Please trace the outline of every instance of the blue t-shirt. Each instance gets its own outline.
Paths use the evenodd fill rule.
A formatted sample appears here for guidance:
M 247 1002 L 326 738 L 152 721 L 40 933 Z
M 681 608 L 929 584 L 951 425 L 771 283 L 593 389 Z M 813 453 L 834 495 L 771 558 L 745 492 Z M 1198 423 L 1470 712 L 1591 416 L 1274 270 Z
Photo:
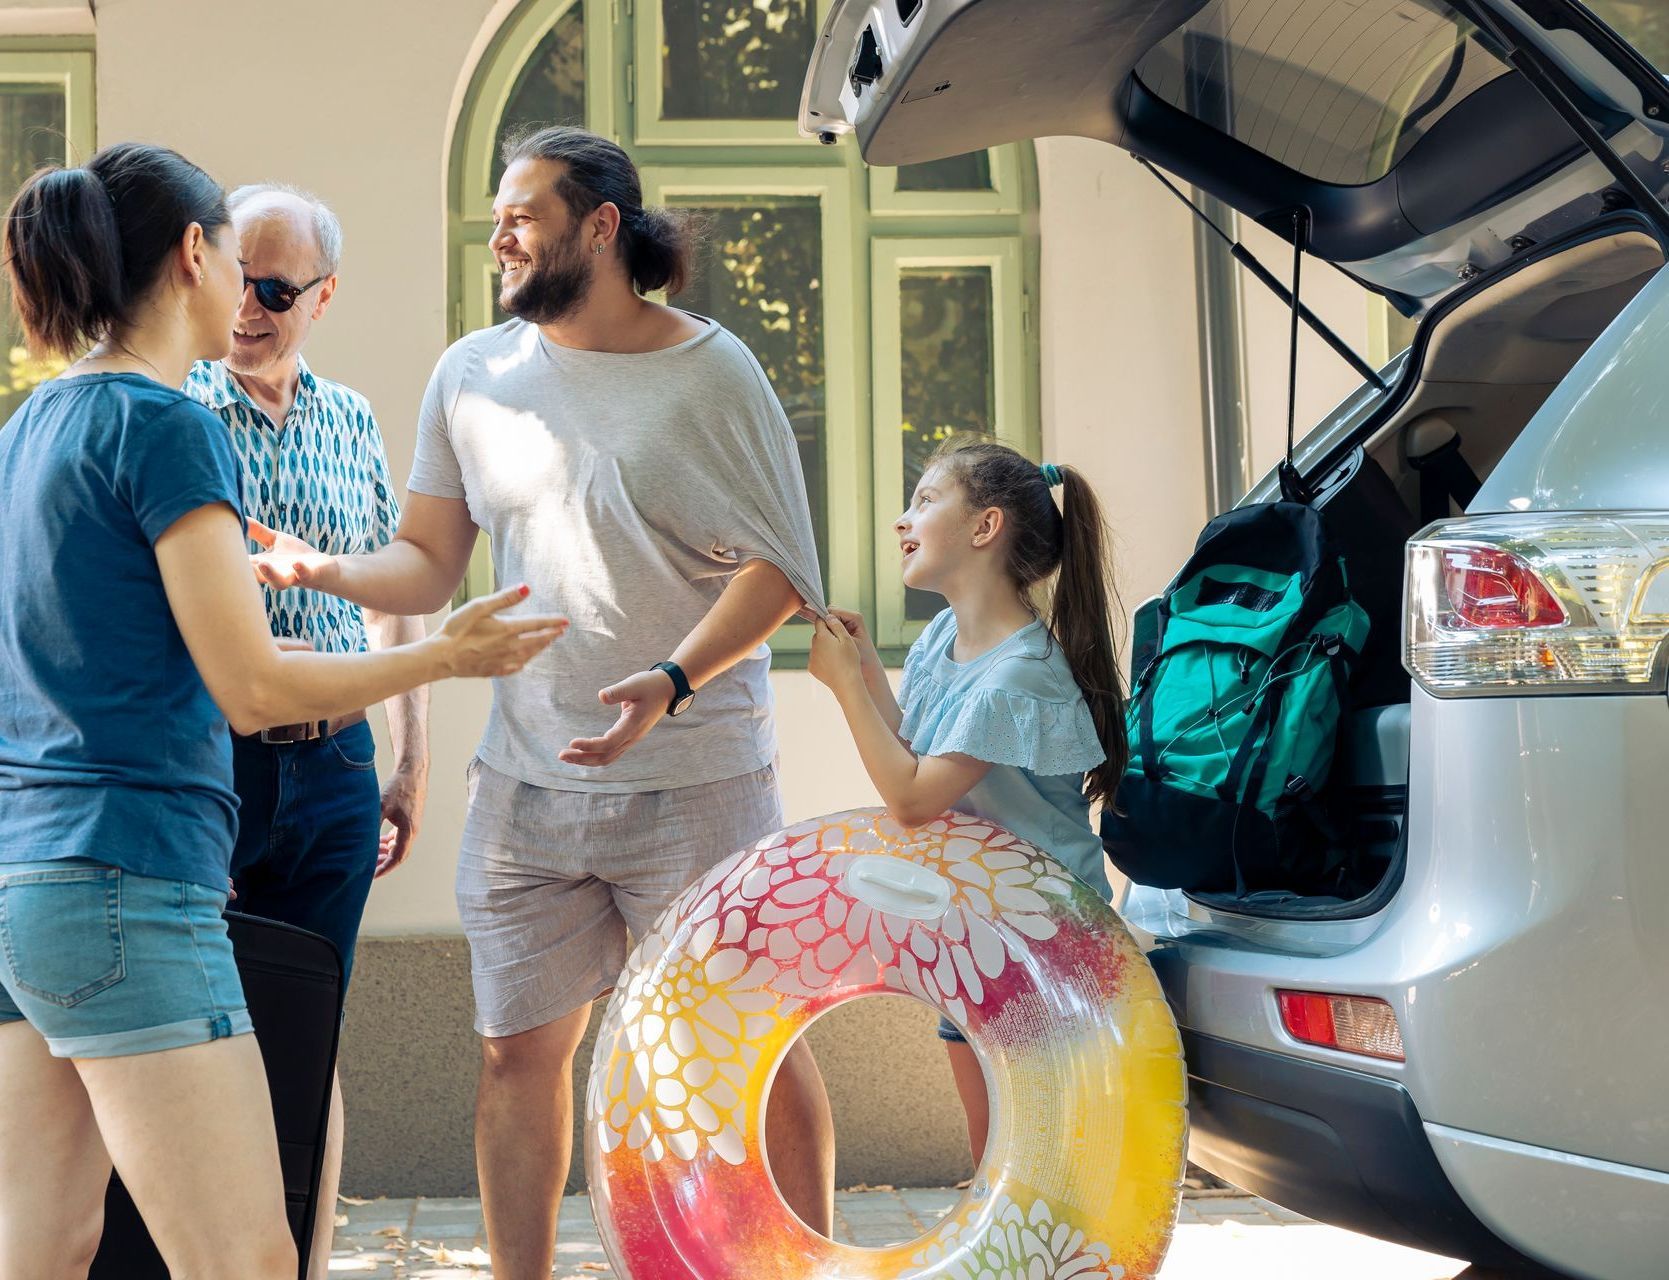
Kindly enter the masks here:
M 993 766 L 954 808 L 995 822 L 1056 858 L 1105 897 L 1110 894 L 1101 844 L 1091 825 L 1089 800 L 1083 795 L 1084 774 L 1106 760 L 1089 709 L 1062 650 L 1040 620 L 1027 625 L 973 660 L 961 664 L 952 657 L 957 631 L 954 612 L 947 608 L 935 617 L 907 654 L 899 698 L 903 716 L 900 734 L 917 756 L 967 755 Z
M 221 420 L 182 394 L 137 374 L 93 374 L 57 379 L 39 387 L 0 432 L 0 807 L 0 864 L 81 856 L 146 876 L 188 881 L 225 891 L 236 820 L 228 726 L 191 660 L 166 598 L 152 544 L 183 514 L 223 501 L 242 517 L 238 465 Z

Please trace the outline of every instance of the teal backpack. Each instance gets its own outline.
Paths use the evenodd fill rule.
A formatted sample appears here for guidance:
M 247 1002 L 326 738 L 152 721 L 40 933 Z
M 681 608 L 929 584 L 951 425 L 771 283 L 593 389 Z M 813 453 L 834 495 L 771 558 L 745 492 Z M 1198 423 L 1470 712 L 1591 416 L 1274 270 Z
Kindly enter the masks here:
M 1344 567 L 1319 512 L 1304 503 L 1281 501 L 1238 508 L 1212 521 L 1160 603 L 1156 641 L 1133 685 L 1127 719 L 1132 758 L 1113 806 L 1103 812 L 1101 835 L 1112 862 L 1138 883 L 1205 893 L 1293 887 L 1295 876 L 1315 875 L 1327 853 L 1327 824 L 1317 800 L 1330 771 L 1349 679 L 1369 632 L 1368 614 L 1349 594 Z

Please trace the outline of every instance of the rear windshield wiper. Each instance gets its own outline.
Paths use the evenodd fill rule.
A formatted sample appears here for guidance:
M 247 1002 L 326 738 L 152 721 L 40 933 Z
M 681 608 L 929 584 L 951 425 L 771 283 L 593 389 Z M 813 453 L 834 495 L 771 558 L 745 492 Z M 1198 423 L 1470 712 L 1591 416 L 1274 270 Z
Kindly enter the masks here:
M 1228 246 L 1231 256 L 1290 309 L 1293 305 L 1293 295 L 1247 249 L 1219 226 L 1185 193 L 1147 159 L 1137 156 L 1137 161 L 1151 173 Z M 1336 353 L 1362 377 L 1382 392 L 1389 391 L 1389 386 L 1372 366 L 1358 354 L 1305 305 L 1300 302 L 1298 308 L 1299 317 Z

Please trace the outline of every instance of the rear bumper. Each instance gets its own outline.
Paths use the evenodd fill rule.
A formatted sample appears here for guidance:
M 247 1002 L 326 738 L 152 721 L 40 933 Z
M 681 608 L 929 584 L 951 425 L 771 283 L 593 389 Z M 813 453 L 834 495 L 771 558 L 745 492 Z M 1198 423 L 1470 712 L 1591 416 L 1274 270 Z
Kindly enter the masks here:
M 1411 1247 L 1487 1265 L 1537 1270 L 1537 1266 L 1495 1235 L 1465 1206 L 1439 1163 L 1411 1097 L 1400 1083 L 1246 1046 L 1183 1029 L 1183 1039 L 1190 1077 L 1191 1156 L 1196 1162 L 1240 1187 L 1309 1217 Z

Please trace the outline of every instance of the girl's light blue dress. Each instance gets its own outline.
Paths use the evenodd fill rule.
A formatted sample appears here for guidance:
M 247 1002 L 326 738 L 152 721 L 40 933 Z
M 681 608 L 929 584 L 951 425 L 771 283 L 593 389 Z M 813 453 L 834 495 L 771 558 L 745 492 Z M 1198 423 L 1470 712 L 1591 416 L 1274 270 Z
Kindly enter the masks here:
M 1084 774 L 1106 759 L 1087 704 L 1074 679 L 1065 655 L 1041 620 L 1032 622 L 973 660 L 961 664 L 951 657 L 958 629 L 953 611 L 947 608 L 935 617 L 906 657 L 900 696 L 903 718 L 900 733 L 917 756 L 967 755 L 994 765 L 955 808 L 995 822 L 1051 854 L 1105 897 L 1110 893 L 1101 843 L 1090 822 L 1089 803 L 1082 793 Z

